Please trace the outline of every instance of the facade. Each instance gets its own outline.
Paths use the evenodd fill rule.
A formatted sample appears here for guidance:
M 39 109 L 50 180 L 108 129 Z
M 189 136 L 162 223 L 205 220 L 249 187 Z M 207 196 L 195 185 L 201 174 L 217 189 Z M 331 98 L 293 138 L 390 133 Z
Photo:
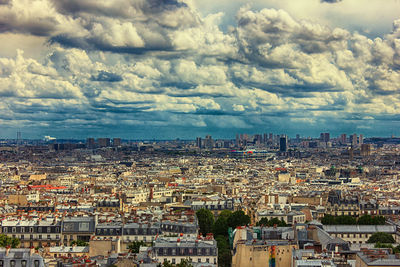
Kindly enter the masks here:
M 3 221 L 1 225 L 2 233 L 10 237 L 19 238 L 21 242 L 20 246 L 23 248 L 38 247 L 47 246 L 47 247 L 60 245 L 61 239 L 61 222 L 56 220 L 47 221 L 41 220 L 36 222 L 34 221 Z
M 153 256 L 161 263 L 167 261 L 173 264 L 178 264 L 185 259 L 191 261 L 195 263 L 203 263 L 212 264 L 217 267 L 218 261 L 218 254 L 217 243 L 211 235 L 205 239 L 185 238 L 167 238 L 165 237 L 156 239 L 153 246 Z
M 43 267 L 45 266 L 43 258 L 39 255 L 35 253 L 34 249 L 30 249 L 18 248 L 14 249 L 4 248 L 0 248 L 0 266 L 9 267 L 23 266 L 24 267 Z
M 352 243 L 356 243 L 363 244 L 369 239 L 372 234 L 379 232 L 387 233 L 392 235 L 394 239 L 397 243 L 400 241 L 400 237 L 396 233 L 396 226 L 388 225 L 323 225 L 323 229 L 333 237 L 341 238 L 345 241 Z

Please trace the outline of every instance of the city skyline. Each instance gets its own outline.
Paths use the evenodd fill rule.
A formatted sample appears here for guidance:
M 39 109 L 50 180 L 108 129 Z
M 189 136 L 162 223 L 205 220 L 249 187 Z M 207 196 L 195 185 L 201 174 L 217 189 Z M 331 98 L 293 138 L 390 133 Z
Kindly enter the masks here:
M 0 138 L 15 139 L 18 131 L 21 139 L 41 139 L 45 136 L 53 136 L 58 139 L 108 136 L 129 139 L 192 139 L 209 134 L 216 138 L 234 138 L 234 133 L 284 133 L 291 137 L 296 135 L 318 137 L 320 133 L 327 132 L 336 137 L 343 133 L 363 133 L 365 137 L 400 135 L 400 17 L 396 11 L 400 10 L 400 1 L 388 0 L 383 6 L 380 0 L 369 1 L 367 6 L 362 0 L 328 0 L 298 1 L 256 0 L 250 5 L 244 0 L 236 1 L 156 0 L 69 1 L 41 0 L 36 1 L 2 0 L 0 7 Z

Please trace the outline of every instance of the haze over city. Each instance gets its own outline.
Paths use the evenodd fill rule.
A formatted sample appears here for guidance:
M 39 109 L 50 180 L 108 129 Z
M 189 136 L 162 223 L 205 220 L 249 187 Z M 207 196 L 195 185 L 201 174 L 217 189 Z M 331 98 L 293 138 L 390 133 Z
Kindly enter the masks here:
M 60 138 L 80 138 L 106 136 L 115 136 L 128 139 L 156 139 L 193 138 L 209 134 L 216 138 L 234 138 L 235 133 L 256 133 L 269 132 L 318 137 L 320 132 L 329 132 L 333 135 L 362 133 L 366 136 L 399 136 L 400 104 L 400 22 L 399 18 L 400 2 L 395 0 L 379 1 L 345 0 L 341 1 L 327 0 L 280 1 L 274 0 L 236 1 L 118 0 L 100 1 L 84 0 L 42 0 L 34 1 L 0 0 L 0 138 L 16 138 L 16 132 L 22 132 L 22 138 L 36 139 L 51 135 Z

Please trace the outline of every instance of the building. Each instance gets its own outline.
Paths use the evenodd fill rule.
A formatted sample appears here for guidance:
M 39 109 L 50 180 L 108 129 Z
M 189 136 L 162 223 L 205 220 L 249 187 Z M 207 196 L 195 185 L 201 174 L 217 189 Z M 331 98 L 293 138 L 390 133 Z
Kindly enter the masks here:
M 356 267 L 370 267 L 387 266 L 391 267 L 392 266 L 400 266 L 400 260 L 397 255 L 390 254 L 389 250 L 387 249 L 362 249 L 358 254 L 357 252 L 356 261 Z
M 43 267 L 45 266 L 43 258 L 38 254 L 36 254 L 34 249 L 14 248 L 0 248 L 0 266 L 9 267 L 15 267 L 19 266 L 30 267 Z
M 342 197 L 341 191 L 337 190 L 334 190 L 329 192 L 328 199 L 326 205 L 326 212 L 324 213 L 329 214 L 335 216 L 347 215 L 349 216 L 358 217 L 360 214 L 359 198 L 356 196 Z
M 97 141 L 99 147 L 110 147 L 111 145 L 111 143 L 110 138 L 98 138 Z
M 212 265 L 217 266 L 218 262 L 218 254 L 217 243 L 211 234 L 204 238 L 183 238 L 177 237 L 165 238 L 167 237 L 158 238 L 154 241 L 153 250 L 153 255 L 157 260 L 160 263 L 167 261 L 173 264 L 179 264 L 183 260 L 187 260 L 191 261 L 195 263 L 206 263 Z
M 330 134 L 328 133 L 321 133 L 320 136 L 320 141 L 323 142 L 329 142 L 330 140 Z
M 280 138 L 280 144 L 279 142 L 280 146 L 279 147 L 281 152 L 287 152 L 288 148 L 288 140 L 286 135 L 281 137 Z
M 87 138 L 86 141 L 86 147 L 90 149 L 91 149 L 95 148 L 96 144 L 95 143 L 95 139 L 93 138 Z
M 202 148 L 202 138 L 201 137 L 197 137 L 196 140 L 196 147 L 201 148 Z
M 20 245 L 22 248 L 39 247 L 47 246 L 47 247 L 60 245 L 61 239 L 61 221 L 53 220 L 40 220 L 36 221 L 30 220 L 19 220 L 11 221 L 5 220 L 1 222 L 2 233 L 10 237 L 14 237 L 20 239 L 21 243 Z
M 113 145 L 114 147 L 118 147 L 121 146 L 121 138 L 113 138 Z
M 381 232 L 386 233 L 392 235 L 395 241 L 399 243 L 400 237 L 396 233 L 396 226 L 390 225 L 324 225 L 322 230 L 324 230 L 333 237 L 341 238 L 345 241 L 355 244 L 365 244 L 372 234 L 377 232 Z
M 293 249 L 298 249 L 297 242 L 294 242 L 294 231 L 291 227 L 288 233 L 285 229 L 279 230 L 282 227 L 276 228 L 264 228 L 256 227 L 252 229 L 244 227 L 239 227 L 233 231 L 233 241 L 232 245 L 233 249 L 232 267 L 249 266 L 249 267 L 266 266 L 273 266 L 282 267 L 291 266 L 292 256 Z

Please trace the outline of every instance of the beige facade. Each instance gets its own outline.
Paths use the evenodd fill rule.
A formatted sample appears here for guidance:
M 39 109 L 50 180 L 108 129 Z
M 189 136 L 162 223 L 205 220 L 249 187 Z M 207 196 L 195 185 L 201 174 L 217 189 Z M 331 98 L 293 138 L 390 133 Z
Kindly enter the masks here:
M 256 245 L 241 243 L 239 242 L 236 246 L 236 252 L 233 256 L 232 261 L 232 267 L 241 267 L 243 266 L 248 267 L 269 266 L 271 265 L 270 256 L 275 255 L 275 267 L 284 267 L 291 266 L 292 252 L 293 248 L 297 248 L 297 245 L 285 244 L 287 245 Z

